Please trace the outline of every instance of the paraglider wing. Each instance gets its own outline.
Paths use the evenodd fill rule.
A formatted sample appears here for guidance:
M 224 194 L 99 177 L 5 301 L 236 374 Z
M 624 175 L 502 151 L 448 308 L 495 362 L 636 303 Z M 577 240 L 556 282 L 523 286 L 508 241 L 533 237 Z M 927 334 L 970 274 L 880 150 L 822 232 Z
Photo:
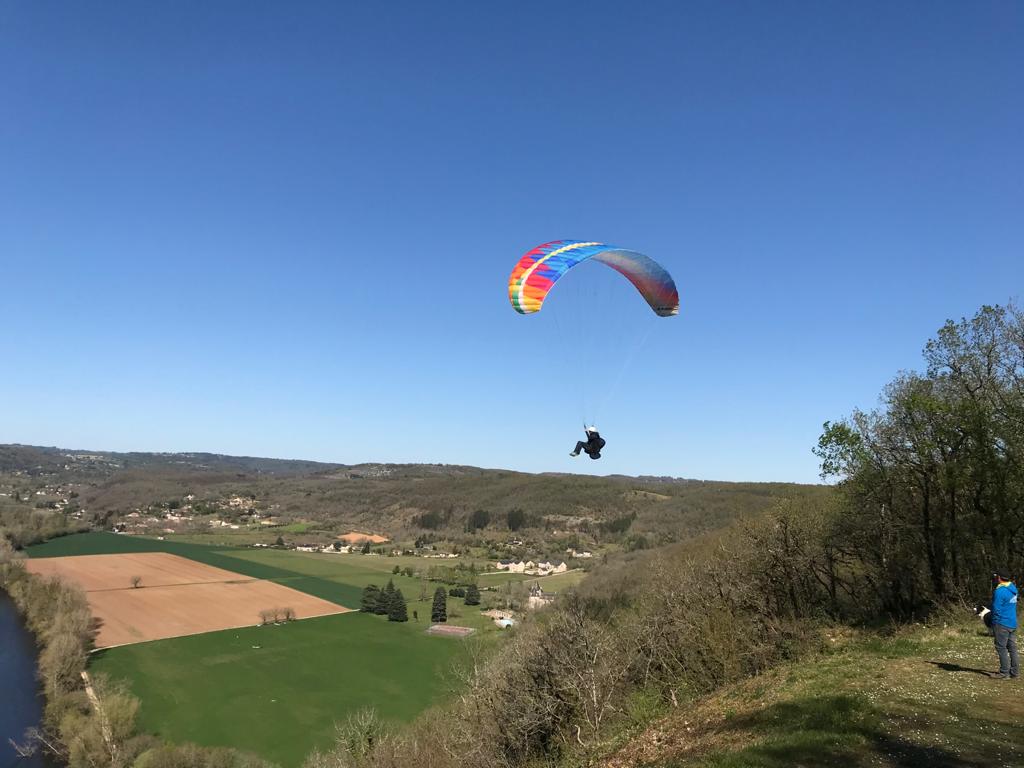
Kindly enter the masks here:
M 638 252 L 617 248 L 603 243 L 565 240 L 560 240 L 541 245 L 526 253 L 515 266 L 509 279 L 509 300 L 518 313 L 529 314 L 540 310 L 547 295 L 556 282 L 573 267 L 591 258 L 607 265 L 626 277 L 634 285 L 656 314 L 664 317 L 678 314 L 679 308 L 678 292 L 670 274 L 654 260 Z

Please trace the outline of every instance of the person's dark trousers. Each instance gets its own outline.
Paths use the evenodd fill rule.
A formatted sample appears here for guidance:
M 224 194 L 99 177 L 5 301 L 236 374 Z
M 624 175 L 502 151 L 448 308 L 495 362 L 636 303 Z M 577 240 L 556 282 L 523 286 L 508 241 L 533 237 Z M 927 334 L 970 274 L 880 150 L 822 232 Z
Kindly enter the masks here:
M 578 441 L 575 448 L 574 453 L 579 454 L 580 452 L 585 450 L 588 444 L 582 441 Z
M 1015 639 L 1015 630 L 995 623 L 993 627 L 995 648 L 999 657 L 1001 675 L 1017 678 L 1019 674 L 1019 659 Z

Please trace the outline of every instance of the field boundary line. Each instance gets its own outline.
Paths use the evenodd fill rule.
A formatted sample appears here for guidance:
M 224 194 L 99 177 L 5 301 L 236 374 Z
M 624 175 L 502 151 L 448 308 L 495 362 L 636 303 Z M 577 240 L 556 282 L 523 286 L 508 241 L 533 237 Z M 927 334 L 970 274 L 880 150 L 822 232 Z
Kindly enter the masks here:
M 89 651 L 89 655 L 119 648 L 140 645 L 221 632 L 227 632 L 241 629 L 254 628 L 264 626 L 257 622 L 252 624 L 244 624 L 181 634 L 164 637 L 148 639 L 93 648 Z M 289 621 L 293 622 L 301 622 L 314 619 L 353 614 L 360 614 L 361 610 L 340 606 L 341 610 L 336 612 L 322 613 L 299 617 Z
M 163 589 L 186 586 L 213 584 L 239 584 L 250 583 L 265 580 L 249 577 L 240 579 L 184 582 L 172 584 L 158 584 L 149 586 L 143 585 L 139 587 L 108 587 L 92 589 L 83 589 L 87 593 L 111 592 L 124 591 L 147 590 Z

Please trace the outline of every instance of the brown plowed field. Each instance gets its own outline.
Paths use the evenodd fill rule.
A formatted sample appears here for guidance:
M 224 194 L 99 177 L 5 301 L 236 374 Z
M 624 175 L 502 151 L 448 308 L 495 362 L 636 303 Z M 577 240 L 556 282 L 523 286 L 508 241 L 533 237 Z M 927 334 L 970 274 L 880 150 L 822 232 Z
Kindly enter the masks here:
M 99 555 L 30 559 L 24 562 L 30 571 L 42 575 L 55 575 L 79 585 L 85 590 L 91 609 L 100 623 L 95 645 L 100 648 L 258 624 L 260 611 L 277 608 L 292 608 L 299 619 L 346 612 L 346 608 L 269 581 L 259 580 L 166 553 L 134 553 L 117 555 Z M 132 588 L 130 581 L 133 576 L 141 576 L 141 588 Z
M 103 590 L 130 588 L 133 575 L 141 577 L 141 587 L 151 587 L 229 581 L 250 581 L 249 577 L 207 565 L 169 553 L 141 553 L 75 556 L 33 559 L 26 561 L 31 572 L 46 575 L 56 575 L 77 583 L 87 592 Z
M 389 541 L 387 537 L 380 535 L 355 532 L 352 532 L 336 536 L 338 539 L 343 541 L 347 544 L 356 544 L 368 541 L 372 544 L 380 544 Z

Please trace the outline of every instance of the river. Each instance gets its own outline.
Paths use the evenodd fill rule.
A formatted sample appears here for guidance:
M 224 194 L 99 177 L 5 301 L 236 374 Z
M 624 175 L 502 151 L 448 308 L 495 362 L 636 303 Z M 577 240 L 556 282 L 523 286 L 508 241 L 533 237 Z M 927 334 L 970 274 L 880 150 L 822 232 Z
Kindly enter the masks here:
M 21 743 L 26 729 L 40 724 L 44 704 L 35 675 L 36 655 L 37 650 L 32 636 L 24 626 L 15 606 L 6 593 L 0 590 L 0 768 L 56 768 L 57 764 L 40 755 L 21 759 L 8 740 L 13 738 Z

